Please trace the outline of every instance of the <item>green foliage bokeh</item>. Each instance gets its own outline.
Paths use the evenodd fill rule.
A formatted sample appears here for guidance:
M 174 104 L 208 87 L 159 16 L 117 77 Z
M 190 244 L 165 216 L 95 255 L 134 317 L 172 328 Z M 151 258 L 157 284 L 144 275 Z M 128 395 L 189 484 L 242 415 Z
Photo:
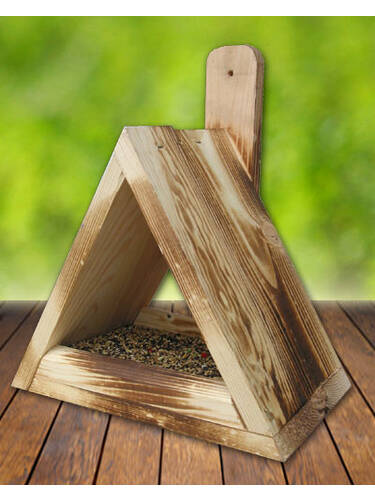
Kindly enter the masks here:
M 1 18 L 0 26 L 0 299 L 40 299 L 48 296 L 123 126 L 167 124 L 180 128 L 203 128 L 204 121 L 205 60 L 209 51 L 221 45 L 252 44 L 262 51 L 266 63 L 262 162 L 262 197 L 311 295 L 315 298 L 373 298 L 375 294 L 375 233 L 372 226 L 375 214 L 375 23 L 373 18 L 107 18 Z M 175 298 L 179 293 L 170 276 L 159 291 L 159 297 Z

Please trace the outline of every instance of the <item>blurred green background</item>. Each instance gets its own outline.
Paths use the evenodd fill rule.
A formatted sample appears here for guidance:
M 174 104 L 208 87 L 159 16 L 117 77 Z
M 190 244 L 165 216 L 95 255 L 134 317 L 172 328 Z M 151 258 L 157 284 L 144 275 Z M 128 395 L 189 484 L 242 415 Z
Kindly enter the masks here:
M 311 295 L 315 298 L 375 298 L 375 21 L 371 18 L 191 18 L 1 18 L 0 26 L 0 299 L 40 299 L 48 296 L 121 130 L 124 125 L 168 124 L 180 128 L 203 128 L 204 121 L 205 60 L 210 49 L 227 44 L 253 44 L 262 51 L 266 64 L 263 134 L 262 174 L 262 196 Z M 160 298 L 177 298 L 180 291 L 169 276 L 157 293 Z

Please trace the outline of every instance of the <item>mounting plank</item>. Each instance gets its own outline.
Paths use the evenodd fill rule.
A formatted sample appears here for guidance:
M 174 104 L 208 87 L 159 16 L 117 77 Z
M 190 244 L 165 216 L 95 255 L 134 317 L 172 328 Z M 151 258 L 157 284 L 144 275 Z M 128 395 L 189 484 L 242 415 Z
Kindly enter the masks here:
M 208 55 L 206 74 L 206 92 L 205 129 L 227 129 L 243 159 L 245 168 L 253 182 L 254 187 L 258 192 L 260 181 L 260 156 L 264 66 L 263 59 L 260 53 L 255 47 L 244 45 L 238 46 L 226 46 L 215 49 Z

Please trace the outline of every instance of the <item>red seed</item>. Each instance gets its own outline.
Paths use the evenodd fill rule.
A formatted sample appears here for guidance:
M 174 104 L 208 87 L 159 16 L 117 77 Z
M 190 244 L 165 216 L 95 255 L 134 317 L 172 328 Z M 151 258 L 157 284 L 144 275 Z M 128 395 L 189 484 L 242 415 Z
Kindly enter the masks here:
M 201 355 L 204 359 L 205 358 L 207 357 L 207 353 L 206 352 L 202 352 Z

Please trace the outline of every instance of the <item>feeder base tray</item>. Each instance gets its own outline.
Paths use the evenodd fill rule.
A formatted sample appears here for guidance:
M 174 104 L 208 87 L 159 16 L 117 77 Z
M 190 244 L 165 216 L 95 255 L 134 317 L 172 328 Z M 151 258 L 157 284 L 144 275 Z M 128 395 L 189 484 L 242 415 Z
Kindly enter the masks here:
M 171 334 L 155 329 L 140 327 L 135 324 L 120 328 L 108 333 L 79 341 L 69 347 L 119 359 L 126 359 L 136 361 L 151 366 L 157 366 L 179 372 L 212 378 L 221 376 L 210 353 L 203 339 L 195 335 Z

